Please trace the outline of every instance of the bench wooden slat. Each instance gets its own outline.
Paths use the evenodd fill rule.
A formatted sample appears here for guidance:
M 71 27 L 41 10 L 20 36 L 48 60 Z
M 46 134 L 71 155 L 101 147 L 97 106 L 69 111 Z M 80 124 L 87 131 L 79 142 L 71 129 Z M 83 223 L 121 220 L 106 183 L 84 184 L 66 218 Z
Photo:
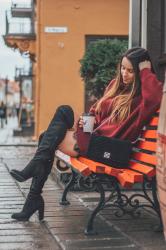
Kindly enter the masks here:
M 156 142 L 146 141 L 139 141 L 136 147 L 140 149 L 149 150 L 150 151 L 154 151 L 155 153 L 156 149 Z
M 87 165 L 88 165 L 89 169 L 93 172 L 98 173 L 103 173 L 108 174 L 114 176 L 116 176 L 121 172 L 123 171 L 120 169 L 114 168 L 110 166 L 106 165 L 102 163 L 96 162 L 92 160 L 82 157 L 77 158 L 83 163 Z
M 133 177 L 133 182 L 135 183 L 139 182 L 142 183 L 143 181 L 143 175 L 142 174 L 129 169 L 125 169 L 124 172 L 131 176 L 132 179 Z
M 140 163 L 134 162 L 130 162 L 130 164 L 129 164 L 131 169 L 134 170 L 138 171 L 148 176 L 148 177 L 152 177 L 155 176 L 156 172 L 156 169 L 153 167 L 148 166 Z
M 157 160 L 155 155 L 152 155 L 141 152 L 135 152 L 132 156 L 132 157 L 130 158 L 135 159 L 139 161 L 140 161 L 145 163 L 146 166 L 146 163 L 154 165 L 158 164 L 157 163 Z
M 105 171 L 104 163 L 103 165 L 101 162 L 101 164 L 97 162 L 91 160 L 83 157 L 79 157 L 78 160 L 82 162 L 84 164 L 88 165 L 89 169 L 94 172 L 99 173 L 104 173 Z M 97 166 L 99 166 L 98 170 L 97 167 Z
M 117 178 L 119 181 L 122 187 L 130 188 L 135 183 L 142 183 L 143 181 L 143 174 L 133 171 L 129 169 L 123 169 L 125 170 L 121 173 L 119 173 Z
M 127 172 L 122 172 L 121 174 L 120 172 L 117 178 L 122 187 L 131 188 L 133 186 L 134 182 L 133 177 L 126 173 Z
M 89 159 L 83 157 L 79 157 L 79 161 L 88 165 L 89 169 L 94 172 L 97 173 L 104 173 L 113 176 L 118 177 L 120 173 L 127 173 L 128 177 L 128 182 L 122 185 L 128 186 L 130 181 L 130 184 L 132 184 L 136 182 L 142 182 L 143 180 L 143 176 L 142 174 L 129 169 L 122 169 L 114 168 L 112 167 L 101 163 L 95 162 Z M 123 184 L 123 181 L 122 182 Z
M 158 125 L 159 117 L 153 117 L 150 121 L 149 125 L 152 126 L 157 126 Z
M 157 131 L 155 130 L 145 130 L 147 131 L 143 131 L 141 138 L 150 139 L 156 139 L 157 137 Z
M 78 171 L 84 176 L 88 176 L 92 173 L 88 166 L 81 162 L 76 158 L 71 157 L 71 159 L 70 157 L 72 167 L 73 167 Z

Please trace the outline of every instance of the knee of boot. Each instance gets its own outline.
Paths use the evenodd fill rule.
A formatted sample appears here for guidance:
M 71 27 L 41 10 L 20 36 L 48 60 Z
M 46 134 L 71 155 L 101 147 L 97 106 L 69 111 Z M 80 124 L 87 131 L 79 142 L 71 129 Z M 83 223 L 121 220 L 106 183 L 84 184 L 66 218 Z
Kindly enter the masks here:
M 74 123 L 74 113 L 72 108 L 68 105 L 62 105 L 58 107 L 56 113 L 62 116 L 63 119 L 64 117 L 66 124 L 67 122 L 67 126 L 69 129 L 73 127 Z

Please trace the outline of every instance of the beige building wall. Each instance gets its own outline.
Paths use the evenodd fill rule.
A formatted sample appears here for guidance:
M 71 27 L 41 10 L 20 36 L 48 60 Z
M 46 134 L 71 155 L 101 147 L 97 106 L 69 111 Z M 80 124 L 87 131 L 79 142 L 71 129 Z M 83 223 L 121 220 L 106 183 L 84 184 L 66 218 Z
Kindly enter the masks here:
M 85 49 L 85 35 L 128 35 L 129 0 L 48 0 L 37 0 L 37 39 L 36 43 L 37 47 L 37 57 L 36 80 L 35 117 L 36 123 L 35 134 L 38 136 L 40 132 L 46 128 L 51 117 L 58 106 L 62 104 L 68 104 L 72 106 L 75 112 L 79 113 L 83 112 L 84 106 L 84 84 L 80 77 L 79 71 L 80 65 L 79 61 L 83 56 Z M 67 33 L 57 33 L 45 32 L 46 27 L 67 27 Z

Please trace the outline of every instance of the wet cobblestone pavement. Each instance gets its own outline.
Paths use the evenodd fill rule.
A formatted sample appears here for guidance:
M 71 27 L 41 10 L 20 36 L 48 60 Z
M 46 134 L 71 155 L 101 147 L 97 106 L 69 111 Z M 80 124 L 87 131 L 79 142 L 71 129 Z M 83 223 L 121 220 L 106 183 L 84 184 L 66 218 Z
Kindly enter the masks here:
M 22 169 L 32 156 L 36 147 L 12 146 L 0 146 L 0 232 L 0 250 L 29 249 L 55 250 L 59 249 L 72 250 L 87 250 L 122 249 L 126 250 L 131 249 L 135 250 L 140 249 L 153 250 L 166 249 L 162 233 L 153 233 L 152 228 L 158 220 L 153 216 L 145 214 L 141 219 L 132 219 L 129 217 L 118 219 L 106 209 L 95 221 L 95 226 L 98 232 L 98 235 L 88 237 L 84 235 L 84 231 L 91 208 L 96 204 L 96 193 L 87 193 L 73 192 L 69 193 L 69 199 L 72 205 L 65 207 L 59 205 L 59 201 L 62 194 L 62 188 L 57 185 L 55 181 L 51 176 L 46 183 L 43 194 L 45 201 L 45 222 L 40 224 L 36 214 L 31 217 L 29 222 L 18 222 L 11 219 L 11 214 L 20 210 L 25 200 L 25 197 L 29 189 L 30 181 L 19 183 L 14 180 L 7 171 L 13 168 Z
M 31 157 L 35 148 L 33 147 L 14 147 L 0 147 L 1 162 L 0 165 L 0 214 L 0 249 L 68 249 L 73 250 L 78 249 L 114 249 L 113 246 L 121 248 L 123 246 L 127 248 L 138 249 L 131 241 L 122 235 L 122 234 L 98 219 L 96 221 L 96 225 L 99 232 L 99 236 L 94 236 L 88 237 L 84 235 L 84 230 L 90 210 L 85 207 L 83 203 L 81 203 L 76 194 L 68 194 L 72 205 L 67 207 L 60 206 L 59 201 L 62 194 L 62 189 L 56 184 L 54 180 L 50 177 L 45 186 L 43 194 L 45 201 L 45 223 L 39 223 L 36 215 L 31 216 L 30 222 L 18 222 L 11 219 L 11 214 L 14 212 L 20 211 L 24 202 L 27 193 L 29 189 L 30 181 L 19 183 L 14 180 L 7 171 L 13 168 L 21 169 L 28 161 Z

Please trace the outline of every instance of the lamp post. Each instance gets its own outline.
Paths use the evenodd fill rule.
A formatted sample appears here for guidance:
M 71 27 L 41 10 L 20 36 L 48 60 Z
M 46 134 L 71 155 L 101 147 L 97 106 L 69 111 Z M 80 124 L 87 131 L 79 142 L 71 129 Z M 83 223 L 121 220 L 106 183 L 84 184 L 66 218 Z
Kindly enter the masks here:
M 7 115 L 8 101 L 8 80 L 9 82 L 8 77 L 6 77 L 5 80 L 5 108 L 6 106 L 5 111 L 5 121 L 7 125 Z
M 19 78 L 20 92 L 20 99 L 19 108 L 18 123 L 18 127 L 21 128 L 22 126 L 22 119 L 21 121 L 22 115 L 22 82 L 21 69 L 19 73 Z

